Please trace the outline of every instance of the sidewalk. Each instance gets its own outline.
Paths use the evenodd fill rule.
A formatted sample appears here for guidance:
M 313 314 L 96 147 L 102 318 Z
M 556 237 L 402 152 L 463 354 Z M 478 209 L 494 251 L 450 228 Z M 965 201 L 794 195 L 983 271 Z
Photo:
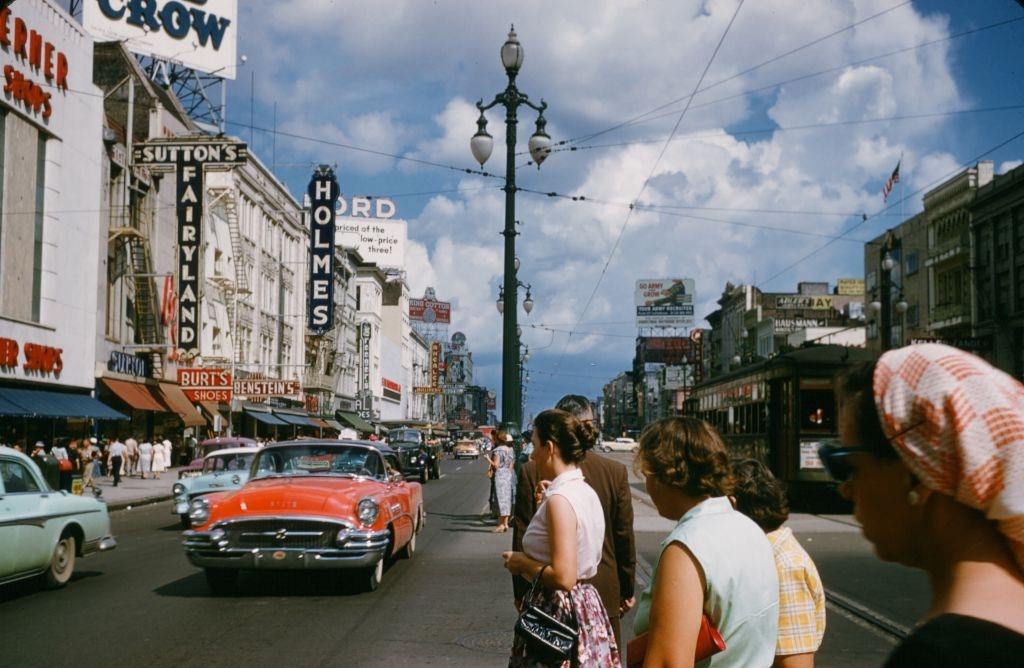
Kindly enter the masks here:
M 178 478 L 178 472 L 181 467 L 172 467 L 163 472 L 160 479 L 148 478 L 144 480 L 138 477 L 122 477 L 119 485 L 114 487 L 111 477 L 101 477 L 94 481 L 102 492 L 102 500 L 106 502 L 110 511 L 120 510 L 132 506 L 156 502 L 170 499 L 172 495 L 171 488 Z M 90 490 L 84 490 L 83 495 L 91 494 Z

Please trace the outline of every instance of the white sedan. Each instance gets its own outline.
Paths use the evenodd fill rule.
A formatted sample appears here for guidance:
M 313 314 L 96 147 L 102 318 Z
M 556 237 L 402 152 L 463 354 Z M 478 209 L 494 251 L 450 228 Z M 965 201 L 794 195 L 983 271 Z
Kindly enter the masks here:
M 610 441 L 606 440 L 601 443 L 601 450 L 605 452 L 636 452 L 638 449 L 638 444 L 634 439 L 626 437 L 621 437 Z

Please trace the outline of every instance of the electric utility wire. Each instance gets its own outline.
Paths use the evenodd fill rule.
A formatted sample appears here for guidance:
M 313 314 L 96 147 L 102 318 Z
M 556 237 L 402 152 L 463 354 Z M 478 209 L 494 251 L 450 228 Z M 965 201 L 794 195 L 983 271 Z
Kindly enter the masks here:
M 749 135 L 769 134 L 835 127 L 839 127 L 886 122 L 916 120 L 979 113 L 988 113 L 1010 111 L 1018 111 L 1024 108 L 1024 103 L 991 107 L 975 108 L 913 114 L 906 114 L 882 117 L 815 123 L 793 126 L 779 126 L 745 130 L 725 131 L 703 134 L 690 134 L 678 137 L 673 141 L 685 141 Z M 654 144 L 663 142 L 665 137 L 576 146 L 569 146 L 552 150 L 548 153 L 579 152 L 596 149 L 628 147 L 638 145 Z M 520 167 L 532 166 L 533 160 L 523 163 Z
M 672 139 L 684 118 L 696 93 L 699 89 L 733 25 L 743 5 L 745 0 L 740 0 L 731 18 L 714 49 L 703 70 L 685 106 L 677 119 L 672 131 L 661 150 L 648 176 L 644 181 L 634 201 L 638 201 L 642 197 L 655 173 Z M 607 259 L 600 273 L 593 289 L 572 330 L 576 330 L 583 320 L 605 276 L 618 248 L 635 208 L 631 206 L 628 211 Z M 570 331 L 555 367 L 560 366 L 573 335 Z
M 911 4 L 910 0 L 893 6 L 833 32 L 822 36 L 795 48 L 780 54 L 728 77 L 714 82 L 703 88 L 698 88 L 690 97 L 755 71 L 770 64 L 846 32 L 904 6 Z M 586 141 L 634 123 L 656 112 L 678 103 L 687 98 L 685 96 L 663 104 L 649 111 L 600 131 L 586 135 L 559 141 L 555 145 L 561 145 Z
M 793 228 L 768 225 L 743 221 L 730 220 L 683 213 L 671 210 L 661 210 L 658 205 L 647 205 L 589 197 L 584 195 L 567 195 L 552 191 L 547 192 L 525 188 L 516 188 L 523 192 L 553 198 L 560 198 L 575 202 L 581 202 L 594 204 L 602 206 L 611 206 L 649 212 L 676 218 L 718 223 L 767 231 L 853 242 L 862 244 L 868 240 L 853 238 L 841 238 L 836 235 Z M 859 213 L 854 215 L 864 215 Z
M 788 84 L 843 70 L 870 62 L 887 58 L 942 43 L 951 41 L 989 30 L 1024 21 L 1024 17 L 1016 17 L 981 26 L 895 50 L 885 53 L 853 61 L 839 66 L 835 66 L 758 87 L 747 89 L 731 95 L 695 105 L 690 108 L 697 109 L 779 87 Z M 572 141 L 576 143 L 592 139 L 618 128 L 652 121 L 675 114 L 674 110 L 648 117 L 652 113 L 672 104 L 680 102 L 684 98 L 680 98 L 640 116 L 643 120 L 633 119 L 599 132 L 569 140 L 561 140 L 552 144 L 552 148 L 565 145 Z
M 987 155 L 996 151 L 1024 136 L 1023 130 L 961 164 L 954 170 L 936 179 L 885 207 L 880 211 L 888 211 L 921 193 L 950 178 L 976 163 Z M 780 270 L 760 284 L 765 286 L 834 243 L 837 239 L 833 239 L 818 247 Z M 880 212 L 869 216 L 865 215 L 860 221 L 839 236 L 844 236 L 864 225 L 878 216 Z

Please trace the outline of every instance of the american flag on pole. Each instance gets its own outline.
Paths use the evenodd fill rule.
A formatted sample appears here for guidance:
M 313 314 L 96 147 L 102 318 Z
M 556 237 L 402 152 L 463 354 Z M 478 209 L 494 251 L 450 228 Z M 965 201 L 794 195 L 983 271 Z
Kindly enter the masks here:
M 900 178 L 900 167 L 901 159 L 897 164 L 891 175 L 884 185 L 882 190 L 883 198 L 883 202 L 887 201 L 888 196 L 890 195 L 895 184 L 899 182 Z

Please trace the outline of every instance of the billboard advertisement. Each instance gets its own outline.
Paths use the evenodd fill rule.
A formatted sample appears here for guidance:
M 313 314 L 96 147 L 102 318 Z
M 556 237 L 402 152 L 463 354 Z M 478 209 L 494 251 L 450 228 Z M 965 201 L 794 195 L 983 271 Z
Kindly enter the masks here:
M 643 337 L 638 340 L 637 351 L 637 358 L 644 363 L 655 364 L 679 365 L 695 362 L 697 356 L 694 350 L 697 344 L 689 337 Z
M 443 324 L 450 324 L 450 320 L 451 306 L 449 302 L 444 302 L 435 300 L 425 299 L 409 299 L 409 314 L 410 320 L 424 322 L 430 324 L 436 323 Z
M 345 248 L 358 250 L 364 261 L 375 263 L 382 268 L 405 268 L 405 249 L 407 241 L 407 224 L 405 220 L 389 219 L 372 219 L 348 216 L 336 216 L 337 231 L 336 244 Z
M 142 55 L 170 61 L 198 71 L 229 79 L 235 79 L 237 66 L 237 0 L 146 0 L 84 0 L 82 7 L 82 19 L 84 30 L 100 41 L 124 41 L 128 50 Z
M 636 282 L 635 297 L 637 328 L 654 327 L 667 328 L 692 327 L 694 323 L 694 302 L 695 280 L 687 278 L 671 278 L 667 279 L 641 279 Z

